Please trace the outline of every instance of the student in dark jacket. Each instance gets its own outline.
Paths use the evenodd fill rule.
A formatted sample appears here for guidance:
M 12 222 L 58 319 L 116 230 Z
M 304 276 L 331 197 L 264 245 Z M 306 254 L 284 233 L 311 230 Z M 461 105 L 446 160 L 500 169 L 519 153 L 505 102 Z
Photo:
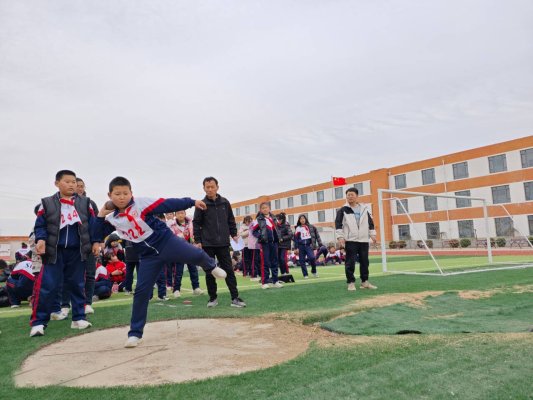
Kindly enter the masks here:
M 299 261 L 304 278 L 308 279 L 308 273 L 306 265 L 306 258 L 311 266 L 313 277 L 319 277 L 316 269 L 316 261 L 314 251 L 315 248 L 323 245 L 318 231 L 314 226 L 310 224 L 306 216 L 303 214 L 298 217 L 297 227 L 295 231 L 294 240 L 299 252 Z
M 206 196 L 203 200 L 207 207 L 205 210 L 196 209 L 194 214 L 193 223 L 194 240 L 197 246 L 202 248 L 209 256 L 217 259 L 221 268 L 225 271 L 227 275 L 225 279 L 227 285 L 232 299 L 230 306 L 240 308 L 247 306 L 239 296 L 237 285 L 237 281 L 233 270 L 230 252 L 230 237 L 237 241 L 239 237 L 231 205 L 228 200 L 218 194 L 218 180 L 213 177 L 206 177 L 203 181 L 203 186 Z M 217 294 L 217 283 L 213 276 L 206 274 L 206 284 L 209 296 L 207 307 L 214 307 L 218 305 Z
M 261 247 L 262 275 L 262 288 L 267 289 L 271 287 L 282 288 L 283 284 L 278 281 L 278 246 L 280 234 L 276 217 L 271 214 L 269 203 L 264 202 L 260 204 L 260 211 L 257 216 L 251 227 L 252 233 L 257 239 Z
M 279 229 L 280 237 L 278 247 L 278 260 L 279 268 L 282 274 L 289 274 L 288 257 L 288 253 L 291 249 L 291 245 L 292 241 L 294 235 L 290 226 L 286 219 L 286 214 L 283 212 L 277 215 L 278 231 Z

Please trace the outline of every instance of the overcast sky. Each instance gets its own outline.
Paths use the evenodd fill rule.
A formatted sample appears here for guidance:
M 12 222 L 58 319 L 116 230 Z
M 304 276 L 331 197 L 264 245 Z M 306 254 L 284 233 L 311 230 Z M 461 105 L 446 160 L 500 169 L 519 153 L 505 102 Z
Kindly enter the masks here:
M 201 179 L 212 174 L 221 180 L 220 192 L 233 202 L 327 180 L 331 175 L 346 176 L 528 135 L 533 132 L 533 1 L 508 0 L 381 1 L 377 0 L 237 1 L 0 0 L 0 235 L 28 234 L 33 224 L 32 210 L 39 198 L 54 193 L 53 181 L 56 170 L 69 167 L 86 180 L 89 195 L 102 205 L 109 180 L 118 174 L 131 178 L 136 196 L 202 197 Z

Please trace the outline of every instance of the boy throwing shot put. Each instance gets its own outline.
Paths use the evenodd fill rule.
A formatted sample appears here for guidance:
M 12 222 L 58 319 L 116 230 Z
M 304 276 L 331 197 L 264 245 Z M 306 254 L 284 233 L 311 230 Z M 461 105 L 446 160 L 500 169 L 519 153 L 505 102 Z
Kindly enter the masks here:
M 184 210 L 194 206 L 205 211 L 206 207 L 204 201 L 187 198 L 171 198 L 165 199 L 133 198 L 130 181 L 123 177 L 116 177 L 110 182 L 108 195 L 110 199 L 99 212 L 95 225 L 96 237 L 101 238 L 115 230 L 120 238 L 131 242 L 140 258 L 137 283 L 133 303 L 130 329 L 125 347 L 129 348 L 137 346 L 141 341 L 146 320 L 148 304 L 155 283 L 162 269 L 165 264 L 182 263 L 200 265 L 208 274 L 223 280 L 226 276 L 226 272 L 220 268 L 216 267 L 215 260 L 207 255 L 204 251 L 175 236 L 165 223 L 154 215 Z

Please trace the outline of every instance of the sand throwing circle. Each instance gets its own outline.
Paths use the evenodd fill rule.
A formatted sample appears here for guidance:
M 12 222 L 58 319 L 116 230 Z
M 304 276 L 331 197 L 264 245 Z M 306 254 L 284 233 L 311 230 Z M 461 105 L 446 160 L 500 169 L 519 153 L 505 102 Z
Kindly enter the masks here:
M 193 319 L 156 322 L 145 325 L 144 341 L 139 347 L 132 349 L 123 348 L 129 327 L 114 328 L 92 332 L 60 341 L 45 347 L 27 358 L 14 376 L 17 387 L 59 385 L 77 387 L 99 387 L 156 385 L 181 382 L 224 375 L 230 375 L 269 367 L 294 358 L 305 351 L 312 337 L 312 328 L 302 326 L 279 320 L 241 319 Z

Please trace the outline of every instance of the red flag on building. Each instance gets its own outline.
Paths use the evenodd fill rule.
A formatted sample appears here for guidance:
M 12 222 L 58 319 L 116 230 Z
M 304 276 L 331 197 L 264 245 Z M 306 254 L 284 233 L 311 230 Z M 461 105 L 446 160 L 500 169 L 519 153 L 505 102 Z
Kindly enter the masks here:
M 346 178 L 342 177 L 333 177 L 333 185 L 336 186 L 341 186 L 346 184 Z

